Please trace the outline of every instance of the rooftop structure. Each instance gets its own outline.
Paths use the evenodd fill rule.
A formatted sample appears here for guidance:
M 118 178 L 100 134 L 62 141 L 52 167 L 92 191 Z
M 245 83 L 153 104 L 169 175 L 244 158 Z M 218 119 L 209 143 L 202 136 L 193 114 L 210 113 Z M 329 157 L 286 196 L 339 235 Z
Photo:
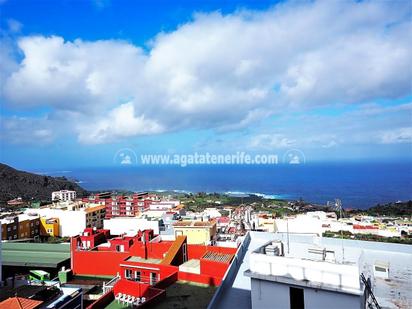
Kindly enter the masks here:
M 188 240 L 188 244 L 205 244 L 205 245 L 213 243 L 216 239 L 216 221 L 215 220 L 211 221 L 179 221 L 173 224 L 174 231 L 176 236 L 183 235 L 187 236 Z
M 70 247 L 66 244 L 52 244 L 30 243 L 18 243 L 4 242 L 2 245 L 2 249 L 1 253 L 3 266 L 9 266 L 45 268 L 59 268 L 63 265 L 67 264 L 70 258 Z
M 81 288 L 77 288 L 61 286 L 57 281 L 45 281 L 41 283 L 32 282 L 31 284 L 26 284 L 15 288 L 7 286 L 0 291 L 0 308 L 9 309 L 14 308 L 19 309 L 38 308 L 57 309 L 82 308 L 83 304 L 83 296 Z
M 303 300 L 306 308 L 341 308 L 365 308 L 366 304 L 374 302 L 365 282 L 370 282 L 371 291 L 381 308 L 410 308 L 412 303 L 412 295 L 409 288 L 412 284 L 412 246 L 406 245 L 326 238 L 304 235 L 289 235 L 281 233 L 249 232 L 246 236 L 235 257 L 236 263 L 232 263 L 208 308 L 264 308 L 270 298 L 271 308 L 291 308 L 291 299 Z M 292 305 L 299 307 L 299 302 Z M 362 280 L 362 273 L 366 281 Z
M 26 298 L 18 297 L 12 297 L 0 302 L 0 308 L 3 309 L 32 309 L 39 308 L 42 303 L 43 305 L 43 301 L 34 300 Z
M 145 217 L 141 216 L 139 217 L 113 217 L 109 219 L 104 219 L 104 229 L 110 230 L 113 235 L 119 235 L 126 234 L 130 236 L 136 235 L 139 230 L 152 229 L 155 234 L 159 234 L 160 230 L 160 220 L 150 220 Z
M 151 304 L 154 300 L 158 301 L 166 297 L 166 289 L 177 281 L 186 281 L 214 286 L 219 285 L 237 249 L 200 245 L 192 245 L 187 243 L 187 237 L 182 235 L 177 237 L 174 241 L 162 241 L 159 235 L 154 234 L 152 230 L 139 231 L 137 235 L 131 236 L 111 237 L 106 230 L 85 230 L 83 234 L 72 238 L 71 244 L 72 268 L 74 274 L 92 276 L 110 275 L 115 276 L 113 287 L 100 299 L 94 304 L 99 307 L 106 306 L 115 302 L 139 305 L 144 304 Z

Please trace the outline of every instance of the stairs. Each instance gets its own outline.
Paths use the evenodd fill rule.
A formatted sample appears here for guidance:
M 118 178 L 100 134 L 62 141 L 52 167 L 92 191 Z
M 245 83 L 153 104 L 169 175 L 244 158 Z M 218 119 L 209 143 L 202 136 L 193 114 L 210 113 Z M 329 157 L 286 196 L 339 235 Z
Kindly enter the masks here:
M 176 256 L 182 247 L 186 242 L 186 236 L 180 235 L 182 236 L 177 236 L 174 242 L 168 251 L 166 255 L 160 264 L 167 265 L 171 265 Z

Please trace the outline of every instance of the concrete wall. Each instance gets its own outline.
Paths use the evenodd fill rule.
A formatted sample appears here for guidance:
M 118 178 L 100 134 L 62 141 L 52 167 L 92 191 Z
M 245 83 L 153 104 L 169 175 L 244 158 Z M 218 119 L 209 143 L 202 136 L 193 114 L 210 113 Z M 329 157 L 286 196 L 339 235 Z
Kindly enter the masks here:
M 184 235 L 187 236 L 187 240 L 188 244 L 203 244 L 205 245 L 209 243 L 211 238 L 212 228 L 208 227 L 193 227 L 175 226 L 174 228 L 175 232 L 175 236 L 182 235 L 178 232 L 181 232 L 183 236 Z
M 109 229 L 112 235 L 120 235 L 125 233 L 128 235 L 132 236 L 136 235 L 139 230 L 153 229 L 154 234 L 159 234 L 159 221 L 150 221 L 145 219 L 137 218 L 132 218 L 123 217 L 121 218 L 113 218 L 104 220 L 104 229 Z
M 358 265 L 354 265 L 338 264 L 320 261 L 314 261 L 306 259 L 294 258 L 279 256 L 270 256 L 258 253 L 252 253 L 250 257 L 250 270 L 255 273 L 266 275 L 291 277 L 297 280 L 302 280 L 335 286 L 343 290 L 356 293 L 360 288 Z
M 290 308 L 289 286 L 287 285 L 263 280 L 251 279 L 252 291 L 251 290 L 252 308 L 256 308 L 263 309 L 267 308 L 276 309 L 286 309 Z M 304 288 L 304 299 L 305 309 L 321 309 L 325 308 L 342 309 L 346 309 L 351 308 L 356 309 L 361 308 L 360 301 L 360 297 L 354 295 L 338 293 L 308 288 Z

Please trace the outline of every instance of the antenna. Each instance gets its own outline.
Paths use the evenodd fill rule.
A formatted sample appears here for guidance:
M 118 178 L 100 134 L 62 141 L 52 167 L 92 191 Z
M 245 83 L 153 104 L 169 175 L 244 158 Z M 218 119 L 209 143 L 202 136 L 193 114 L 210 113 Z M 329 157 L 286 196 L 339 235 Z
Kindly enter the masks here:
M 339 212 L 339 218 L 340 220 L 343 216 L 343 212 L 342 203 L 340 199 L 335 199 L 335 210 Z M 344 254 L 343 237 L 343 233 L 342 226 L 340 230 L 341 235 L 341 239 L 342 253 L 342 262 L 344 262 Z

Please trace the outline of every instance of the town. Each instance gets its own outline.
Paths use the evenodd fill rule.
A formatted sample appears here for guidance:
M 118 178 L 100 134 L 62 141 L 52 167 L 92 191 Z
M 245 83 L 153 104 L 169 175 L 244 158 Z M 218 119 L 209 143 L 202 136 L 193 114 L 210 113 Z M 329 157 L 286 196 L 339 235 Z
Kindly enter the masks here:
M 9 201 L 1 214 L 2 236 L 2 286 L 0 297 L 0 308 L 9 308 L 13 303 L 28 302 L 34 308 L 136 308 L 149 306 L 155 308 L 218 308 L 234 302 L 241 307 L 266 308 L 270 302 L 270 289 L 282 290 L 288 287 L 287 295 L 292 295 L 297 309 L 304 303 L 335 301 L 336 296 L 342 299 L 342 308 L 366 305 L 378 308 L 409 308 L 412 302 L 408 288 L 412 282 L 412 269 L 404 269 L 412 257 L 412 223 L 410 215 L 389 217 L 355 213 L 345 213 L 339 199 L 323 208 L 296 201 L 267 200 L 237 194 L 174 194 L 170 192 L 147 192 L 127 193 L 101 192 L 78 198 L 75 191 L 61 190 L 52 193 L 50 203 L 28 202 L 18 198 Z M 279 303 L 278 308 L 288 307 L 289 298 Z M 236 288 L 243 292 L 236 295 Z

